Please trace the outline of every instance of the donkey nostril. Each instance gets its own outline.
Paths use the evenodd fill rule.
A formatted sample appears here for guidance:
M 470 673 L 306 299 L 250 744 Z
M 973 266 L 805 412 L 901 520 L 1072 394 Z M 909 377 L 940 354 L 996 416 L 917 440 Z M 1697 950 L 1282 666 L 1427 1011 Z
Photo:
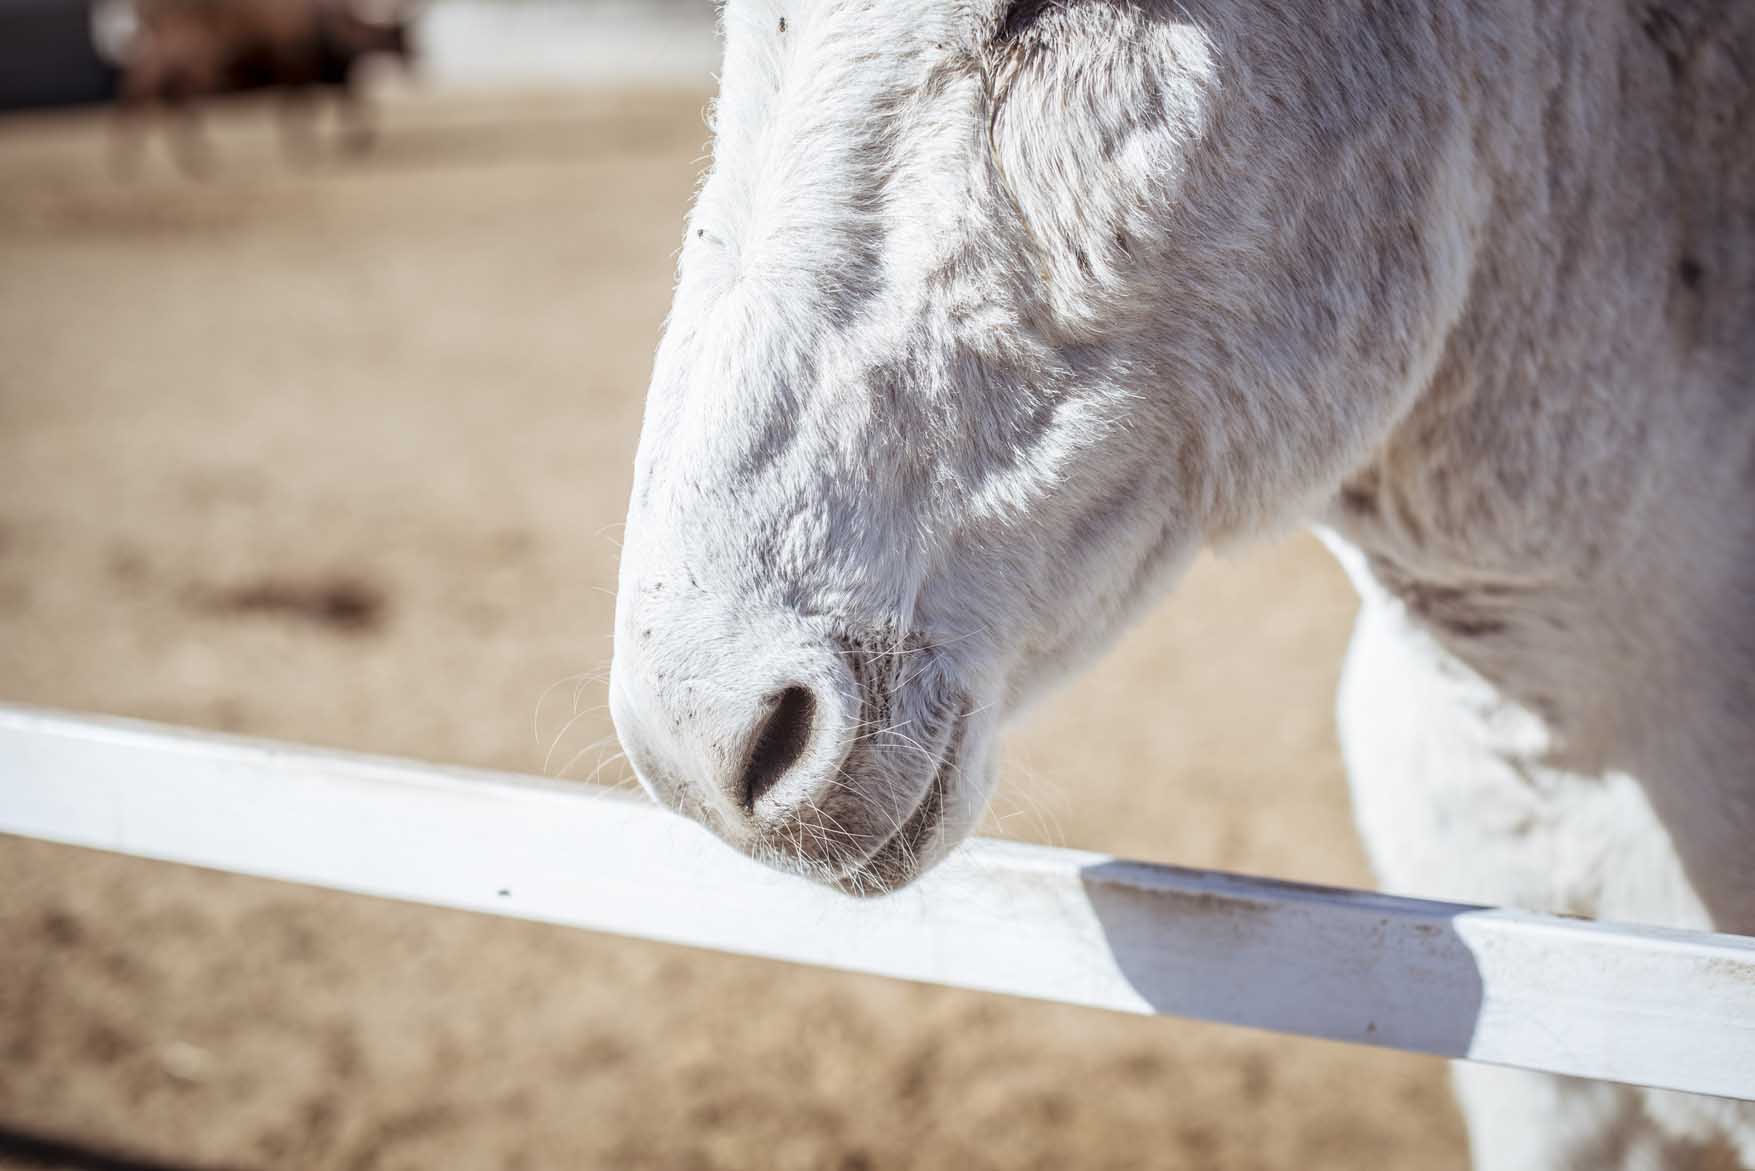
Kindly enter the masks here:
M 759 799 L 779 782 L 803 754 L 810 738 L 815 710 L 815 700 L 811 690 L 801 686 L 790 686 L 781 693 L 756 740 L 739 784 L 739 793 L 744 807 L 752 810 Z

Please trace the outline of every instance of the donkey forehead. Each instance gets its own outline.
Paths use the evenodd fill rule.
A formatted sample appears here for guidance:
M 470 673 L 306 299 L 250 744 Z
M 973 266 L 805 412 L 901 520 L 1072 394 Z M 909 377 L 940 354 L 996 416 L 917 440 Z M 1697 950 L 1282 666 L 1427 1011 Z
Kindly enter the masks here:
M 1210 43 L 1174 2 L 1122 4 L 1109 0 L 1031 6 L 1041 27 L 1013 28 L 1009 0 L 733 0 L 725 7 L 726 59 L 714 120 L 714 163 L 695 208 L 683 261 L 693 279 L 679 291 L 677 310 L 684 317 L 744 282 L 777 295 L 781 309 L 848 319 L 878 291 L 903 313 L 944 307 L 957 320 L 998 298 L 1015 304 L 1047 299 L 1058 317 L 1090 318 L 1098 305 L 1079 304 L 1101 252 L 1126 268 L 1134 235 L 1163 227 L 1154 213 L 1175 197 L 1216 87 Z M 965 278 L 962 288 L 943 288 L 944 279 Z
M 924 225 L 920 212 L 923 200 L 960 198 L 976 153 L 980 80 L 971 46 L 990 4 L 934 0 L 775 2 L 771 0 L 733 0 L 723 11 L 726 46 L 720 95 L 713 106 L 713 167 L 694 210 L 690 244 L 701 241 L 705 267 L 718 262 L 727 277 L 791 273 L 800 268 L 888 263 L 901 253 L 891 238 L 878 256 L 861 256 L 861 248 L 878 246 L 870 234 L 885 221 L 893 229 Z
M 956 0 L 828 0 L 730 0 L 723 12 L 725 50 L 719 99 L 715 104 L 716 157 L 722 162 L 726 154 L 833 130 L 839 140 L 881 111 L 894 115 L 897 101 L 920 95 L 932 78 L 959 62 L 971 62 L 981 41 L 980 32 L 997 0 L 961 3 Z
M 728 69 L 754 66 L 776 81 L 786 70 L 802 66 L 809 71 L 829 69 L 873 81 L 931 52 L 941 55 L 967 49 L 977 44 L 1009 4 L 1006 0 L 796 0 L 729 0 L 722 6 Z
M 813 435 L 857 463 L 874 427 L 918 424 L 917 413 L 950 388 L 971 389 L 947 370 L 991 357 L 1005 328 L 1015 325 L 1002 282 L 988 279 L 1007 254 L 991 240 L 993 194 L 983 168 L 981 81 L 967 45 L 995 18 L 1001 0 L 864 0 L 730 0 L 723 12 L 727 45 L 721 95 L 714 108 L 713 165 L 692 211 L 681 257 L 678 288 L 653 385 L 654 399 L 696 392 L 703 378 L 740 400 L 739 421 L 768 436 L 780 421 L 793 439 Z M 707 413 L 711 444 L 722 453 L 737 440 Z M 649 414 L 649 425 L 668 426 L 663 407 Z M 782 421 L 754 417 L 772 410 L 786 415 Z M 985 247 L 970 246 L 986 229 Z
M 689 469 L 691 483 L 716 479 L 741 488 L 767 476 L 832 498 L 842 489 L 876 509 L 873 474 L 902 499 L 884 502 L 918 514 L 934 488 L 951 491 L 965 515 L 986 496 L 977 486 L 999 466 L 1051 483 L 1078 435 L 1089 438 L 1115 387 L 1073 371 L 1054 325 L 1072 318 L 1062 301 L 1093 317 L 1128 259 L 1108 205 L 1142 207 L 1168 169 L 1155 151 L 1122 149 L 1106 162 L 1104 192 L 1085 190 L 1086 135 L 1049 133 L 1044 120 L 1080 116 L 1125 90 L 1115 69 L 1095 70 L 1084 99 L 1061 106 L 1042 94 L 1027 101 L 1029 129 L 1004 123 L 996 146 L 991 51 L 1004 0 L 793 0 L 732 0 L 724 9 L 727 51 L 711 172 L 691 216 L 673 310 L 653 382 L 642 465 Z M 1116 24 L 1137 24 L 1144 16 L 1103 2 L 1081 18 L 1075 43 L 1141 42 Z M 1126 330 L 1118 330 L 1076 365 L 1088 370 L 1126 364 Z M 1129 143 L 1176 137 L 1150 133 L 1143 115 L 1128 111 Z M 1058 36 L 1051 69 L 1083 77 L 1060 52 L 1081 52 Z M 1046 158 L 1017 147 L 1019 136 L 1058 143 Z

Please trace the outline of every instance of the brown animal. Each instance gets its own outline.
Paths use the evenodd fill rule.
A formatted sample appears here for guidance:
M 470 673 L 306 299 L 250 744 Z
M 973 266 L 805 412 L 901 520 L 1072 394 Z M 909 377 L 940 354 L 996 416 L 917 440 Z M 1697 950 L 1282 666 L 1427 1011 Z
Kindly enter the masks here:
M 380 55 L 411 61 L 410 16 L 404 8 L 380 15 L 368 13 L 359 0 L 133 0 L 135 27 L 122 59 L 120 146 L 124 163 L 137 162 L 149 115 L 155 105 L 171 113 L 172 149 L 183 170 L 198 174 L 208 169 L 210 153 L 199 127 L 198 102 L 214 95 L 275 88 L 286 94 L 283 122 L 288 149 L 306 155 L 311 149 L 310 99 L 318 90 L 334 94 L 345 126 L 345 143 L 355 151 L 369 147 L 375 132 L 354 80 L 360 59 Z

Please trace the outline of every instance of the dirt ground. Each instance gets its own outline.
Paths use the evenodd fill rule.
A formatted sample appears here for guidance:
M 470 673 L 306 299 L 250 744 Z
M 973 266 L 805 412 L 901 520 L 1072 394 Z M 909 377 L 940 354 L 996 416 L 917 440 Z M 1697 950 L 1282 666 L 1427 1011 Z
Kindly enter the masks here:
M 673 254 L 704 141 L 701 93 L 404 98 L 388 109 L 382 149 L 367 159 L 296 166 L 279 158 L 267 112 L 246 107 L 218 120 L 216 176 L 184 182 L 156 150 L 144 175 L 120 182 L 105 171 L 102 121 L 69 115 L 0 122 L 0 697 L 403 755 L 585 778 L 608 756 L 598 672 L 607 662 L 617 535 L 650 356 L 668 300 Z M 0 1167 L 160 1165 L 298 1171 L 674 1169 L 1460 1169 L 1464 1145 L 1439 1061 L 1168 1020 L 1145 1020 L 805 969 L 335 895 L 0 838 Z M 1331 695 L 1354 603 L 1341 576 L 1307 537 L 1201 566 L 1119 650 L 1016 727 L 992 833 L 1333 884 L 1369 882 L 1351 827 L 1331 724 Z M 88 1155 L 27 1156 L 21 1134 L 64 1140 Z

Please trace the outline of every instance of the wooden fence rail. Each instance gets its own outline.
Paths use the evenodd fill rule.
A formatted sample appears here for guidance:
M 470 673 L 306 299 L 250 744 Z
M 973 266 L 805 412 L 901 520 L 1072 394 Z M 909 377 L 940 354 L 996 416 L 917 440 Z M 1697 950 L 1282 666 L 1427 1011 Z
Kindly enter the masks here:
M 1129 1012 L 1176 1015 L 1560 1073 L 1755 1100 L 1755 940 L 1558 918 L 1141 864 L 1070 850 L 977 840 L 906 892 L 862 903 L 756 867 L 693 826 L 644 802 L 557 783 L 232 738 L 116 720 L 0 706 L 0 832 L 267 878 L 785 960 Z

